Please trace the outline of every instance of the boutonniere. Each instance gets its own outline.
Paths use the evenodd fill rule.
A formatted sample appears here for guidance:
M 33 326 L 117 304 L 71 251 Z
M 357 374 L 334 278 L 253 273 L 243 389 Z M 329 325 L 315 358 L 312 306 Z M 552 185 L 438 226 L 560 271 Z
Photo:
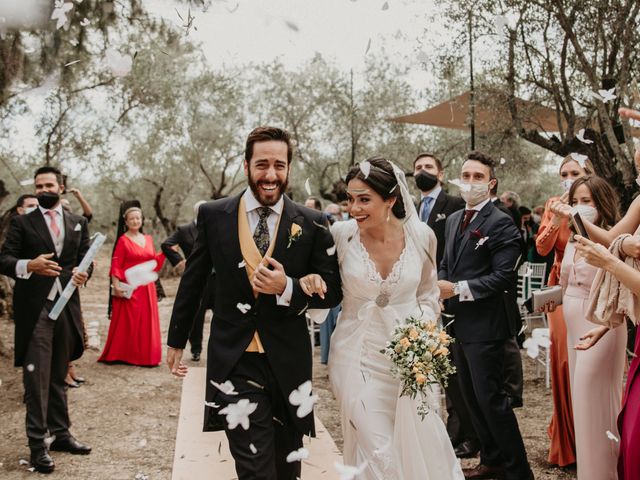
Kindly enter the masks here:
M 471 235 L 472 237 L 477 239 L 477 242 L 474 250 L 476 250 L 486 242 L 489 238 L 489 236 L 483 236 L 481 232 L 477 229 L 473 231 L 472 230 Z
M 302 227 L 296 223 L 292 223 L 291 228 L 289 233 L 287 249 L 288 247 L 289 249 L 293 242 L 297 241 L 299 239 L 302 234 Z
M 436 222 L 438 222 L 446 219 L 446 214 L 442 213 L 438 214 L 437 215 L 435 221 Z
M 74 231 L 81 231 L 81 226 L 78 222 L 78 225 L 77 223 L 74 229 Z

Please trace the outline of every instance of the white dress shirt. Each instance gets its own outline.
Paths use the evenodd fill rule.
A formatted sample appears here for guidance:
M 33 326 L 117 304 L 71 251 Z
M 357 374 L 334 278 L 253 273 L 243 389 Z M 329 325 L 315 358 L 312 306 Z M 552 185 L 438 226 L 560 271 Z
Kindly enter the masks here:
M 39 206 L 38 207 L 44 218 L 54 245 L 56 255 L 60 257 L 64 245 L 65 231 L 63 213 L 63 208 L 59 203 L 58 206 L 52 210 L 56 212 L 55 221 L 59 231 L 59 236 L 55 236 L 52 230 L 51 225 L 52 220 L 51 216 L 47 213 L 49 210 Z M 32 273 L 27 271 L 27 264 L 32 259 L 20 259 L 16 264 L 16 277 L 22 279 L 29 279 Z M 62 294 L 62 286 L 59 278 L 56 278 L 47 299 L 53 301 L 57 294 Z
M 258 211 L 263 206 L 255 197 L 251 188 L 247 188 L 243 196 L 250 230 L 254 232 L 258 225 L 260 218 Z M 282 213 L 284 206 L 284 198 L 281 196 L 277 203 L 268 207 L 271 211 L 267 219 L 267 224 L 271 240 L 276 233 L 276 228 L 279 218 Z M 290 306 L 293 289 L 293 280 L 287 275 L 287 283 L 285 289 L 281 295 L 276 295 L 277 304 L 283 306 Z

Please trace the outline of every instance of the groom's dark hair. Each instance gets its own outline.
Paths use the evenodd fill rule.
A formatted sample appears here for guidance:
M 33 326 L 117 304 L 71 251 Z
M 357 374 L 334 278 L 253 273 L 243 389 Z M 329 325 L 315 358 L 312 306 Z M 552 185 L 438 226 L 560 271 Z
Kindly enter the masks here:
M 287 146 L 287 160 L 290 165 L 292 158 L 292 147 L 289 133 L 285 130 L 277 127 L 266 126 L 262 126 L 254 129 L 247 138 L 245 152 L 245 159 L 248 163 L 253 155 L 253 147 L 255 143 L 269 141 L 283 141 Z

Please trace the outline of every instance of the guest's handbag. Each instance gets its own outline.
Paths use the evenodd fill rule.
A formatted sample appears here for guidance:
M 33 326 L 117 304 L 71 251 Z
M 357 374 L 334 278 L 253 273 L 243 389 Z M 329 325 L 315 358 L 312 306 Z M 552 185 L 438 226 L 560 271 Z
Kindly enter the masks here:
M 562 304 L 562 288 L 560 285 L 556 285 L 538 290 L 532 291 L 532 311 L 537 312 L 541 310 L 546 304 L 552 301 L 557 306 Z

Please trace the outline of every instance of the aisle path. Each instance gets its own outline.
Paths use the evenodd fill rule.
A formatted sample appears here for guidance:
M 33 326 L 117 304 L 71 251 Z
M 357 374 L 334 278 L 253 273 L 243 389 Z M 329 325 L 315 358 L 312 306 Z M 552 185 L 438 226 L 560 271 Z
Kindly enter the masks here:
M 218 480 L 231 480 L 237 478 L 233 462 L 224 432 L 202 432 L 202 425 L 206 379 L 205 377 L 206 369 L 201 367 L 191 368 L 183 382 L 179 421 L 176 439 L 172 480 L 189 480 L 201 478 L 210 478 Z M 316 416 L 317 437 L 310 440 L 305 436 L 305 446 L 310 452 L 309 459 L 303 462 L 302 473 L 302 480 L 318 480 L 336 477 L 334 462 L 342 463 L 341 455 L 333 440 L 320 421 Z

